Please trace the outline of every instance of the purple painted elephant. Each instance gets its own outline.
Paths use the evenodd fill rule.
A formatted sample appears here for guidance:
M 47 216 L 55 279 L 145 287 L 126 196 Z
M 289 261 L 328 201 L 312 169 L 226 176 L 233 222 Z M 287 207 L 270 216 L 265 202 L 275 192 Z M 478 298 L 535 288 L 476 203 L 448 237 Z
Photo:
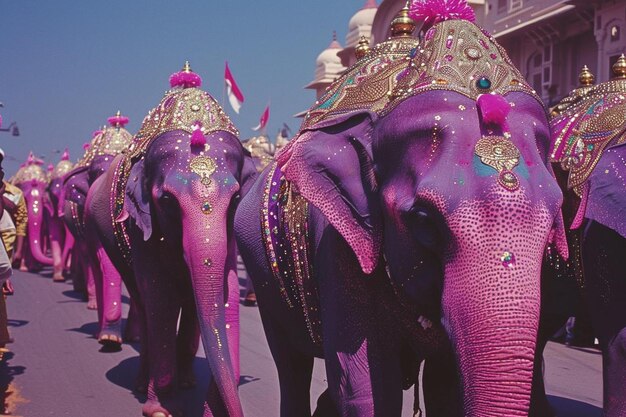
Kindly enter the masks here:
M 97 307 L 99 324 L 98 340 L 108 350 L 117 350 L 121 348 L 122 338 L 121 319 L 122 313 L 121 290 L 122 282 L 120 274 L 111 262 L 93 229 L 81 224 L 81 232 L 82 236 L 78 237 L 80 250 L 87 255 L 83 260 L 83 269 L 87 275 L 87 284 L 89 296 L 88 308 Z M 110 167 L 115 156 L 125 150 L 132 140 L 132 136 L 124 127 L 129 120 L 118 111 L 117 115 L 108 119 L 109 125 L 96 133 L 84 156 L 73 171 L 67 175 L 66 183 L 68 208 L 64 208 L 69 217 L 69 223 L 76 223 L 79 215 L 84 210 L 95 182 Z
M 113 262 L 122 272 L 125 279 L 136 282 L 135 290 L 145 312 L 146 332 L 142 342 L 142 355 L 148 354 L 149 372 L 148 399 L 143 408 L 144 416 L 165 417 L 180 409 L 177 387 L 193 384 L 191 363 L 198 347 L 197 335 L 198 323 L 206 355 L 213 377 L 207 394 L 204 415 L 242 416 L 237 390 L 239 374 L 239 337 L 238 314 L 239 289 L 236 272 L 236 253 L 232 222 L 237 201 L 256 174 L 252 161 L 237 138 L 238 133 L 217 102 L 207 93 L 199 89 L 201 79 L 186 66 L 184 70 L 171 76 L 172 90 L 168 91 L 159 105 L 148 114 L 128 153 L 117 158 L 109 171 L 94 184 L 95 191 L 87 206 L 87 221 L 96 225 L 102 241 Z M 182 308 L 182 318 L 177 338 L 177 319 Z
M 572 253 L 579 253 L 578 266 L 582 271 L 583 291 L 591 314 L 592 324 L 600 342 L 603 355 L 604 407 L 604 417 L 626 416 L 626 283 L 622 261 L 626 255 L 626 151 L 626 59 L 623 54 L 613 67 L 615 78 L 586 91 L 582 98 L 552 118 L 553 142 L 551 158 L 566 175 L 567 182 L 564 192 L 568 198 L 567 205 L 573 208 L 567 225 L 579 238 L 570 242 Z
M 281 416 L 310 416 L 309 387 L 314 354 L 325 357 L 330 396 L 319 401 L 342 416 L 399 416 L 401 412 L 404 348 L 408 343 L 419 356 L 437 365 L 448 348 L 453 371 L 447 387 L 458 387 L 458 398 L 452 389 L 444 404 L 425 401 L 428 415 L 501 416 L 528 416 L 540 301 L 539 282 L 543 251 L 551 236 L 559 237 L 558 249 L 567 252 L 559 212 L 562 195 L 547 163 L 549 128 L 543 104 L 492 37 L 467 20 L 442 20 L 420 3 L 412 5 L 412 14 L 420 20 L 428 16 L 425 38 L 405 59 L 388 60 L 375 49 L 338 80 L 308 115 L 299 134 L 277 158 L 277 163 L 265 171 L 236 210 L 235 227 L 239 248 L 255 286 L 265 330 L 279 374 L 281 393 Z M 423 389 L 428 393 L 436 382 L 426 372 Z M 473 15 L 467 5 L 447 16 Z
M 31 152 L 26 162 L 20 168 L 11 181 L 12 184 L 17 186 L 23 191 L 27 206 L 28 212 L 28 219 L 27 238 L 21 263 L 21 268 L 33 271 L 40 270 L 42 266 L 49 266 L 53 265 L 53 261 L 51 257 L 47 256 L 45 252 L 46 232 L 46 224 L 45 207 L 48 203 L 46 196 L 46 192 L 48 185 L 48 178 L 42 167 L 43 162 L 34 156 Z
M 52 168 L 47 193 L 50 204 L 47 214 L 49 234 L 50 236 L 50 246 L 53 262 L 53 280 L 57 282 L 64 282 L 63 272 L 74 243 L 73 236 L 69 233 L 63 220 L 60 208 L 64 177 L 73 169 L 74 165 L 70 160 L 68 150 L 66 149 L 57 165 Z

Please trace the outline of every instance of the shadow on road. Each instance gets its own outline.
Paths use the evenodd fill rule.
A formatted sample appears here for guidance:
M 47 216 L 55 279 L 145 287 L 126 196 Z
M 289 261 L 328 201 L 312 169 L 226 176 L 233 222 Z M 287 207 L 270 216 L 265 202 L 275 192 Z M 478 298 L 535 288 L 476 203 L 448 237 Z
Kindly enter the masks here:
M 98 332 L 99 328 L 98 322 L 89 322 L 91 323 L 86 323 L 81 326 L 82 327 L 77 328 L 67 329 L 67 331 L 71 331 L 85 334 L 90 336 L 90 338 L 95 338 L 96 333 Z
M 601 417 L 602 413 L 602 409 L 592 405 L 583 402 L 556 396 L 548 395 L 547 397 L 550 403 L 559 416 L 576 417 Z
M 9 352 L 4 354 L 4 358 L 0 364 L 0 415 L 10 414 L 11 411 L 15 409 L 16 402 L 24 401 L 20 399 L 19 393 L 14 392 L 15 388 L 10 385 L 16 375 L 20 375 L 24 373 L 27 367 L 22 366 L 11 366 L 10 361 L 13 357 L 13 353 Z

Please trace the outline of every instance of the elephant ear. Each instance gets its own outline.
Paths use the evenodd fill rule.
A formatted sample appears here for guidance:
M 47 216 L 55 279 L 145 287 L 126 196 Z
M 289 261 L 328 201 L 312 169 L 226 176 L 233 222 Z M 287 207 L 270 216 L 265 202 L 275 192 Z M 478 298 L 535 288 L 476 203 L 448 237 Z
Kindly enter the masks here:
M 380 256 L 382 235 L 379 204 L 376 195 L 376 184 L 373 165 L 370 154 L 372 128 L 376 115 L 367 111 L 335 119 L 333 123 L 302 132 L 277 158 L 278 164 L 287 179 L 292 182 L 307 201 L 320 210 L 329 222 L 342 236 L 353 250 L 363 271 L 369 275 L 376 267 Z
M 80 206 L 84 206 L 89 187 L 87 175 L 87 167 L 79 167 L 67 174 L 63 182 L 62 192 L 59 198 L 59 212 L 62 213 L 64 202 L 68 200 L 77 204 Z
M 130 217 L 133 218 L 136 224 L 143 233 L 144 240 L 147 241 L 150 237 L 152 233 L 152 222 L 150 206 L 150 193 L 144 178 L 144 162 L 143 158 L 132 166 L 128 182 L 126 188 L 125 209 Z

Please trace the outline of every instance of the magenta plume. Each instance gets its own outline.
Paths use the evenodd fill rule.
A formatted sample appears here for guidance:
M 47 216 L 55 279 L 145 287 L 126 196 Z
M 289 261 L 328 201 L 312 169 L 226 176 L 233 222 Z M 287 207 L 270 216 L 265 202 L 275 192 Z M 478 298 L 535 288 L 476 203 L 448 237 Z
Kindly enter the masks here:
M 410 7 L 409 16 L 417 22 L 423 21 L 424 23 L 422 30 L 427 30 L 437 23 L 449 20 L 467 20 L 471 22 L 475 22 L 475 14 L 472 8 L 467 4 L 466 0 L 414 0 Z

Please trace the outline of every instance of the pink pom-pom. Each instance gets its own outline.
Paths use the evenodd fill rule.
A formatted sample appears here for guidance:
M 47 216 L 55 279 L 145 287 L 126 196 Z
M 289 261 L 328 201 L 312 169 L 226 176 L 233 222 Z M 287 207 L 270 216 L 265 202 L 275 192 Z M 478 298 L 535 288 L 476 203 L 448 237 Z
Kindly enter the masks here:
M 500 126 L 503 132 L 508 131 L 508 126 L 506 120 L 511 108 L 508 102 L 500 94 L 481 94 L 476 101 L 481 114 L 483 123 L 489 125 L 496 125 Z
M 91 145 L 89 144 L 91 143 L 84 143 L 83 146 L 83 150 L 85 150 L 85 151 L 89 149 Z
M 200 125 L 196 125 L 191 137 L 190 143 L 191 147 L 205 147 L 203 146 L 207 143 L 205 137 L 201 130 L 201 126 Z
M 69 155 L 68 148 L 65 148 L 64 152 L 61 157 L 61 161 L 69 161 L 70 157 Z
M 54 171 L 54 165 L 50 164 L 49 164 L 47 168 L 48 172 L 50 172 Z
M 424 21 L 422 29 L 426 30 L 436 24 L 443 21 L 460 19 L 461 20 L 466 20 L 471 22 L 475 22 L 475 14 L 472 8 L 467 4 L 466 0 L 416 0 L 412 2 L 409 13 L 409 16 L 416 21 Z
M 119 114 L 118 115 L 111 117 L 107 119 L 109 124 L 114 127 L 120 126 L 123 127 L 127 124 L 129 123 L 129 121 L 128 117 L 123 116 Z
M 170 77 L 170 85 L 172 88 L 179 87 L 185 88 L 200 87 L 202 84 L 202 80 L 200 76 L 192 72 L 181 71 L 173 74 Z

